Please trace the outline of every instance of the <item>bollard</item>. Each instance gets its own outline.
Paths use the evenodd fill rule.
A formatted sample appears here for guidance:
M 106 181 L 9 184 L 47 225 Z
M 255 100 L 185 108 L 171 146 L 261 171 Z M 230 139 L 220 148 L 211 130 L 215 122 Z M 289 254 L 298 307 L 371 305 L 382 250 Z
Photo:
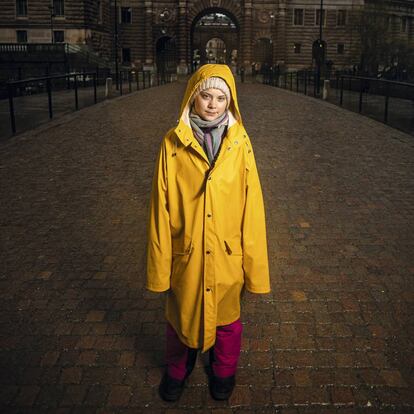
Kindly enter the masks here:
M 77 76 L 78 75 L 74 74 L 74 82 L 75 100 L 75 109 L 78 110 L 79 108 L 78 90 Z
M 113 78 L 110 77 L 106 78 L 105 94 L 105 98 L 111 98 L 112 94 L 112 79 Z
M 10 117 L 12 132 L 13 135 L 15 135 L 16 131 L 15 112 L 14 108 L 13 95 L 13 86 L 10 84 L 7 85 L 8 90 L 9 104 Z
M 327 100 L 329 98 L 330 86 L 330 80 L 324 80 L 323 91 L 323 100 Z

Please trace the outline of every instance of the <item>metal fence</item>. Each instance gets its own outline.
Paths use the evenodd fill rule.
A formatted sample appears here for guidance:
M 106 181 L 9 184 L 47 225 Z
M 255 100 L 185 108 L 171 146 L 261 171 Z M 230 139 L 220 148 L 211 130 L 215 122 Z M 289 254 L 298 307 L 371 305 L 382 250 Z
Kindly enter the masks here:
M 276 72 L 268 72 L 263 75 L 263 83 L 301 93 L 318 98 L 322 98 L 330 102 L 341 106 L 345 108 L 368 116 L 414 135 L 414 84 L 367 77 L 344 74 L 337 72 L 322 76 L 318 79 L 317 71 L 300 71 L 280 73 Z
M 10 130 L 9 134 L 14 135 L 35 126 L 45 120 L 45 112 L 47 112 L 47 118 L 52 119 L 57 111 L 65 113 L 78 110 L 84 107 L 95 104 L 99 101 L 138 90 L 173 82 L 173 76 L 169 74 L 154 74 L 148 71 L 120 71 L 116 78 L 118 82 L 113 79 L 114 75 L 108 71 L 73 73 L 46 76 L 7 82 L 8 109 Z M 8 134 L 1 127 L 0 136 L 4 136 Z M 43 108 L 43 112 L 39 113 L 39 108 Z M 20 115 L 20 124 L 16 116 Z M 113 82 L 107 79 L 112 78 Z

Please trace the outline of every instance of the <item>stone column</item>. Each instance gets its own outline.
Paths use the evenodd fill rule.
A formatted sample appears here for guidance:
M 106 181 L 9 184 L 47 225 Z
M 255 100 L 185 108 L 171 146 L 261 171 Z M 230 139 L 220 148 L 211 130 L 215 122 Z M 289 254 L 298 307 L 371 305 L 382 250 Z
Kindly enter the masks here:
M 252 1 L 246 1 L 244 2 L 243 13 L 243 21 L 241 29 L 241 44 L 242 58 L 242 62 L 245 67 L 245 73 L 251 73 L 252 53 L 252 21 L 253 17 L 252 12 Z
M 154 55 L 153 36 L 152 32 L 153 22 L 153 18 L 152 1 L 146 0 L 145 3 L 145 61 L 144 66 L 146 70 L 153 70 L 154 66 Z
M 275 56 L 274 63 L 284 66 L 286 63 L 286 47 L 287 49 L 286 40 L 286 20 L 287 16 L 286 5 L 285 1 L 280 1 L 278 10 L 276 18 L 276 35 Z
M 178 57 L 179 59 L 177 71 L 180 74 L 188 74 L 188 42 L 187 17 L 187 0 L 178 0 L 178 44 L 177 42 L 178 49 Z

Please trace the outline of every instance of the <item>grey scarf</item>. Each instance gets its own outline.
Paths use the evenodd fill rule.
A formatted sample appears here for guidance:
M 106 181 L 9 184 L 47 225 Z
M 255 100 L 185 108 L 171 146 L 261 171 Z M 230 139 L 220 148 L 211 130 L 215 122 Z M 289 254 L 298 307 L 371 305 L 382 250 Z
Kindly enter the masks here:
M 226 132 L 229 118 L 227 110 L 218 118 L 211 121 L 207 121 L 201 118 L 196 113 L 190 113 L 190 122 L 195 137 L 205 151 L 211 165 L 212 164 L 219 150 L 223 136 Z

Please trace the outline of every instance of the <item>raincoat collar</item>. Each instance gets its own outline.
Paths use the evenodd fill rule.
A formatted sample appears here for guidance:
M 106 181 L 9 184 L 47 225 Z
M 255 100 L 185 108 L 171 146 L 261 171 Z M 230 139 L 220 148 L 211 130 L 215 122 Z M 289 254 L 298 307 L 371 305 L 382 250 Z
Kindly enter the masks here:
M 174 131 L 185 147 L 191 144 L 195 139 L 191 128 L 189 118 L 190 104 L 190 99 L 197 89 L 201 82 L 210 77 L 220 77 L 226 82 L 229 87 L 231 94 L 231 100 L 229 108 L 229 120 L 228 129 L 230 130 L 233 125 L 238 124 L 242 124 L 238 103 L 234 77 L 230 69 L 227 65 L 219 64 L 207 64 L 200 67 L 191 77 L 188 82 L 186 90 L 182 101 L 178 125 Z

